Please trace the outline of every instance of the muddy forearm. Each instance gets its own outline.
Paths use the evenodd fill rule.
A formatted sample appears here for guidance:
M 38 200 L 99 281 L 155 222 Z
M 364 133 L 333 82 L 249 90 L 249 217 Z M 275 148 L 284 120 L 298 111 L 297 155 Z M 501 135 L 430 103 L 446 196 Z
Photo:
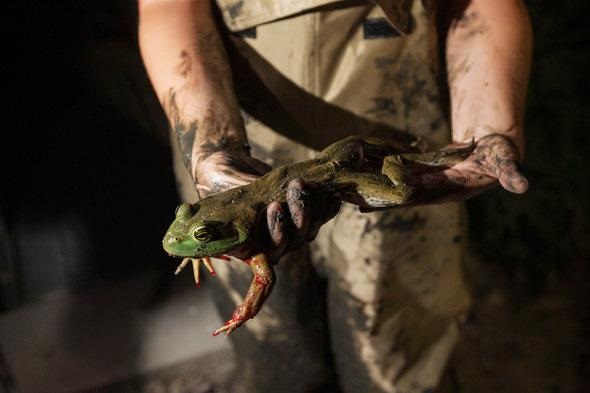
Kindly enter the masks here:
M 201 0 L 186 1 L 144 0 L 139 2 L 139 40 L 142 57 L 152 84 L 170 122 L 172 131 L 177 139 L 186 166 L 195 179 L 196 165 L 199 157 L 209 151 L 224 149 L 247 149 L 247 142 L 238 104 L 233 89 L 231 74 L 225 51 L 212 15 L 210 2 Z
M 477 140 L 491 133 L 501 133 L 510 139 L 516 146 L 522 157 L 524 151 L 523 116 L 531 60 L 532 36 L 531 27 L 527 12 L 522 2 L 517 0 L 456 0 L 451 3 L 448 15 L 449 26 L 446 38 L 446 57 L 448 73 L 448 80 L 451 96 L 451 111 L 453 131 L 453 139 L 458 142 L 466 142 L 473 138 Z

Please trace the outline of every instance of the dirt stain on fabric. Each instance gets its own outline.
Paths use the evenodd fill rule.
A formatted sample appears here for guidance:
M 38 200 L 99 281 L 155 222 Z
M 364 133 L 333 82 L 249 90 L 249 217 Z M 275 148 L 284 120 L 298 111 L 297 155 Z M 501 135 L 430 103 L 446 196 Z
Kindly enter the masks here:
M 227 10 L 231 18 L 234 18 L 240 15 L 240 13 L 244 5 L 244 0 L 239 0 L 239 1 L 228 7 Z
M 367 233 L 377 228 L 378 229 L 399 232 L 411 232 L 423 228 L 427 220 L 416 212 L 411 216 L 406 218 L 398 215 L 384 215 L 375 223 L 366 222 L 364 232 Z

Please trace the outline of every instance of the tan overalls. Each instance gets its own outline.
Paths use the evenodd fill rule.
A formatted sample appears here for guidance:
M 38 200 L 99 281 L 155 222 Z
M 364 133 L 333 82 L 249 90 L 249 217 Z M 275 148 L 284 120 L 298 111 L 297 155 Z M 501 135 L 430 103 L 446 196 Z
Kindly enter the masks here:
M 462 277 L 461 264 L 465 240 L 463 207 L 456 203 L 365 214 L 358 213 L 356 206 L 344 205 L 337 217 L 324 226 L 311 246 L 286 255 L 277 266 L 277 285 L 260 314 L 231 335 L 238 361 L 239 383 L 245 392 L 283 392 L 326 391 L 326 384 L 337 379 L 344 392 L 425 392 L 435 387 L 458 336 L 458 325 L 471 303 Z M 424 1 L 380 1 L 380 6 L 362 1 L 301 0 L 217 0 L 232 41 L 228 49 L 253 155 L 274 166 L 310 158 L 326 145 L 351 134 L 392 135 L 399 129 L 424 136 L 434 148 L 450 142 L 450 130 L 441 106 L 437 79 L 436 32 L 433 6 Z M 215 264 L 219 277 L 214 294 L 222 317 L 228 317 L 247 290 L 252 275 L 244 264 Z M 185 201 L 196 201 L 194 187 L 177 154 L 177 175 Z

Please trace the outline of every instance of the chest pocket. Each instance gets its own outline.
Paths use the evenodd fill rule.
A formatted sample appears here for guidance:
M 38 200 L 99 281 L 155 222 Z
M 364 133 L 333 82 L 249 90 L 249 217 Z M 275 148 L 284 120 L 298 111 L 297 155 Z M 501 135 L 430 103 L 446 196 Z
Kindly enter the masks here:
M 236 32 L 247 30 L 259 25 L 298 14 L 311 11 L 326 6 L 344 6 L 352 1 L 346 0 L 215 0 L 222 13 L 225 24 L 231 31 Z M 372 1 L 380 6 L 394 28 L 403 36 L 411 30 L 411 12 L 412 0 L 377 0 Z

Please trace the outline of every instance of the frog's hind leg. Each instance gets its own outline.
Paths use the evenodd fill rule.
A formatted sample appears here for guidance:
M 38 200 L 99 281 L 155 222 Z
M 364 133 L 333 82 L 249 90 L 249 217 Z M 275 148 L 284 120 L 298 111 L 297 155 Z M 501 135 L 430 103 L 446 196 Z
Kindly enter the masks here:
M 342 187 L 342 198 L 344 201 L 358 205 L 363 210 L 367 210 L 385 208 L 402 205 L 408 202 L 412 195 L 412 188 L 404 183 L 399 181 L 392 181 L 389 177 L 384 174 L 380 174 L 361 172 L 345 171 L 341 171 L 335 180 L 335 183 Z
M 412 137 L 410 140 L 399 140 L 395 139 L 355 135 L 336 142 L 326 148 L 315 157 L 320 162 L 333 162 L 338 164 L 338 166 L 348 168 L 352 170 L 360 170 L 372 172 L 378 172 L 385 157 L 393 154 L 410 153 L 419 153 L 423 151 L 420 144 L 424 140 Z
M 260 310 L 262 306 L 270 294 L 274 286 L 276 279 L 273 267 L 267 259 L 265 253 L 260 253 L 245 261 L 250 267 L 254 275 L 251 285 L 245 298 L 242 304 L 236 307 L 234 311 L 231 319 L 226 322 L 224 326 L 214 331 L 212 335 L 217 335 L 223 331 L 227 335 L 240 326 L 246 321 L 254 317 Z
M 402 186 L 407 184 L 406 178 L 404 170 L 404 164 L 402 159 L 402 155 L 391 155 L 384 158 L 383 161 L 381 170 L 382 174 L 386 176 L 395 186 Z

